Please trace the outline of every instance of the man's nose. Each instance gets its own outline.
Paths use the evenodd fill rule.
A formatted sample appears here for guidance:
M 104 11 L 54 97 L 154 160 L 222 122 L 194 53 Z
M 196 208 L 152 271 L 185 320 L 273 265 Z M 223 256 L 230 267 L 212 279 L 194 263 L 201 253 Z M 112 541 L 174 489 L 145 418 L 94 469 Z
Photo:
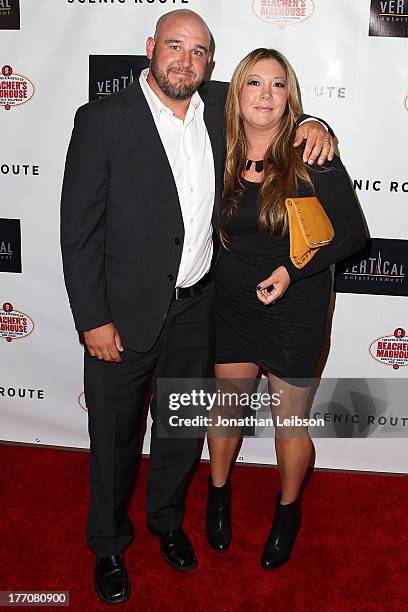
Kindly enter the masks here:
M 184 49 L 178 59 L 178 64 L 186 68 L 191 67 L 191 62 L 192 60 L 190 52 Z

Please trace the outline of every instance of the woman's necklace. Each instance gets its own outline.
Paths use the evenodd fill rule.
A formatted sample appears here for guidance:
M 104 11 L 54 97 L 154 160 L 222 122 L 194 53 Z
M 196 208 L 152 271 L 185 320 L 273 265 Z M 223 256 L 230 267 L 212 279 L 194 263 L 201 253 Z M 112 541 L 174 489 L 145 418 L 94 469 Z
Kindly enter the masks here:
M 248 172 L 251 168 L 253 163 L 254 165 L 255 163 L 255 170 L 257 173 L 261 173 L 263 171 L 264 167 L 264 160 L 254 160 L 248 159 L 247 158 L 245 167 Z

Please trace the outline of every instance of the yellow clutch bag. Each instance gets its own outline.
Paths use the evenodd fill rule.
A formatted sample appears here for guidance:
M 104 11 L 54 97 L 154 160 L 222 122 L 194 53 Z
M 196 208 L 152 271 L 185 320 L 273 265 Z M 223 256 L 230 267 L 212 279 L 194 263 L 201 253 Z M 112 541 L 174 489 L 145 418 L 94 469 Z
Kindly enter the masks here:
M 285 200 L 288 216 L 290 243 L 290 257 L 293 264 L 298 268 L 303 268 L 317 252 L 320 248 L 329 245 L 334 236 L 334 230 L 331 222 L 318 198 L 314 197 L 288 198 Z

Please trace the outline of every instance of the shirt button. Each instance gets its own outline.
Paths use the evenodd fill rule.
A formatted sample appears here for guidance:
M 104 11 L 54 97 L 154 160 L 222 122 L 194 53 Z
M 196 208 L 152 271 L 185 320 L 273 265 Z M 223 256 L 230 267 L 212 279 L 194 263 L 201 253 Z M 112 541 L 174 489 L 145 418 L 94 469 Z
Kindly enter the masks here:
M 194 192 L 194 188 L 192 186 L 190 189 L 191 192 Z
M 193 223 L 194 221 L 194 220 L 192 217 L 190 220 L 190 223 Z
M 177 236 L 175 239 L 174 237 L 174 243 L 177 245 L 179 245 L 181 241 L 180 240 Z
M 168 274 L 168 279 L 169 281 L 173 281 L 174 279 L 174 275 L 172 274 Z

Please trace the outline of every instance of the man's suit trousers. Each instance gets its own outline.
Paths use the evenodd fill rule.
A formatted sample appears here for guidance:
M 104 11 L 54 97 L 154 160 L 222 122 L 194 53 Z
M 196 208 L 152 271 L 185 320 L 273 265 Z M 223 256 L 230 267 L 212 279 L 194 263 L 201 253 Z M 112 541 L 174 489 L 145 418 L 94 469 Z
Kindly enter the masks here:
M 136 475 L 140 434 L 146 394 L 151 380 L 154 391 L 157 378 L 199 378 L 208 376 L 213 344 L 212 307 L 214 286 L 212 281 L 200 294 L 177 301 L 173 299 L 161 332 L 152 349 L 143 354 L 126 348 L 121 354 L 122 363 L 109 363 L 92 357 L 85 351 L 84 365 L 85 395 L 87 407 L 91 454 L 90 478 L 91 496 L 87 529 L 88 544 L 98 557 L 121 553 L 133 538 L 133 526 L 128 511 Z M 163 532 L 176 529 L 182 525 L 187 482 L 197 453 L 197 439 L 165 438 L 157 435 L 157 420 L 161 412 L 153 391 L 151 413 L 153 424 L 151 433 L 150 462 L 147 497 L 147 512 L 148 524 L 152 529 Z

